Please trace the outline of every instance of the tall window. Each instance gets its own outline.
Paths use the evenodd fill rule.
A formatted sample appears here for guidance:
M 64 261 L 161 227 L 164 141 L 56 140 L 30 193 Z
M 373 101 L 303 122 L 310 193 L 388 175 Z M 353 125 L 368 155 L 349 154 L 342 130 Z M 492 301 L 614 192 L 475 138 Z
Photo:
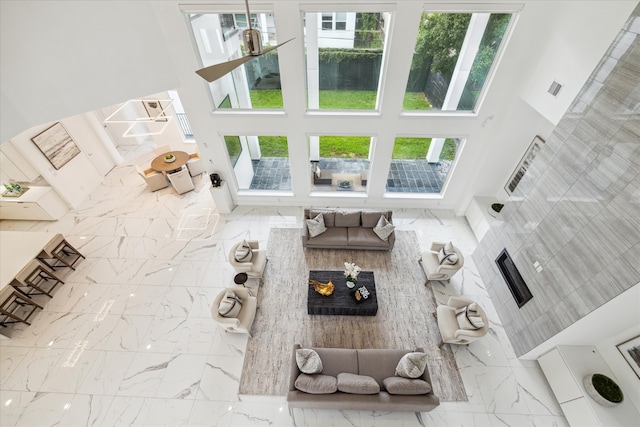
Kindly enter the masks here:
M 373 138 L 366 136 L 315 136 L 310 138 L 309 143 L 311 165 L 310 169 L 312 186 L 313 191 L 365 191 L 367 185 L 369 173 L 369 157 Z
M 229 135 L 224 137 L 228 154 L 236 176 L 238 187 L 243 190 L 292 190 L 287 138 L 283 136 L 245 136 Z
M 302 16 L 305 23 L 305 43 L 307 74 L 307 104 L 309 109 L 318 110 L 332 109 L 371 110 L 376 109 L 378 90 L 382 65 L 383 51 L 389 13 L 332 12 L 306 13 Z
M 444 187 L 450 171 L 456 159 L 456 155 L 462 142 L 461 140 L 453 138 L 396 138 L 394 146 L 386 188 L 386 192 L 417 193 L 440 193 Z M 437 146 L 438 156 L 434 161 L 428 161 L 428 153 L 435 151 L 433 146 Z
M 474 111 L 486 80 L 492 68 L 511 18 L 511 14 L 469 13 L 423 13 L 415 46 L 413 59 L 403 105 L 404 110 Z
M 283 108 L 277 49 L 268 53 L 252 59 L 224 76 L 208 84 L 215 108 L 242 108 L 246 109 Z M 191 25 L 203 67 L 226 62 L 246 55 L 242 39 L 242 31 L 248 27 L 247 15 L 242 13 L 230 14 L 200 13 L 189 15 Z M 252 27 L 261 32 L 262 42 L 264 47 L 276 44 L 274 15 L 270 13 L 251 14 Z

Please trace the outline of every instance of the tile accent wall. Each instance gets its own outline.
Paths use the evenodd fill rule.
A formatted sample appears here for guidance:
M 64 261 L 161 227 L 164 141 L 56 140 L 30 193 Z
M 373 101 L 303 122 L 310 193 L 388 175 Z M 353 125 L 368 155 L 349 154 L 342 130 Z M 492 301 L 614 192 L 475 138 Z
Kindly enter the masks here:
M 502 211 L 504 221 L 494 223 L 472 255 L 517 355 L 526 353 L 617 295 L 640 282 L 640 4 L 634 12 L 547 141 Z M 503 248 L 507 249 L 535 297 L 519 310 L 495 264 L 495 259 Z M 539 274 L 533 265 L 537 260 L 543 269 Z

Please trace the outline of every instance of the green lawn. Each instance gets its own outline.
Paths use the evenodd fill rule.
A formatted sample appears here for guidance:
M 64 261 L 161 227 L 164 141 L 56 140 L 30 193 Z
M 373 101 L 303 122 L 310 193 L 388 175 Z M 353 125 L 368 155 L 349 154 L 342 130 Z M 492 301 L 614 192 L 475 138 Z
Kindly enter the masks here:
M 347 136 L 320 136 L 320 157 L 325 158 L 356 158 L 367 159 L 369 154 L 370 142 L 371 137 Z
M 374 110 L 376 105 L 376 99 L 377 93 L 374 91 L 344 91 L 340 90 L 330 91 L 325 90 L 320 91 L 319 100 L 320 109 L 349 109 Z M 278 109 L 283 108 L 283 103 L 281 90 L 251 90 L 250 95 L 253 108 L 273 108 Z M 422 92 L 409 92 L 405 94 L 403 105 L 403 110 L 430 110 L 431 106 Z
M 271 157 L 288 158 L 288 153 L 287 138 L 282 136 L 259 136 L 258 138 L 260 146 L 261 155 L 264 157 Z

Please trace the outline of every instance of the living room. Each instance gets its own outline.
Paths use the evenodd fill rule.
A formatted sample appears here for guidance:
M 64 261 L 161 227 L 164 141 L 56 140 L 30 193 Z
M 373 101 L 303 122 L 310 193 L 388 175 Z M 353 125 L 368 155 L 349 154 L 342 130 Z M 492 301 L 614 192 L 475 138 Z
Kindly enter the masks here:
M 142 425 L 187 423 L 207 425 L 207 417 L 217 417 L 223 425 L 254 425 L 265 419 L 282 426 L 293 422 L 282 399 L 238 400 L 234 395 L 242 369 L 242 356 L 247 337 L 223 335 L 209 324 L 209 302 L 219 289 L 232 282 L 233 273 L 226 262 L 227 252 L 235 240 L 247 237 L 269 244 L 269 228 L 299 228 L 302 224 L 302 206 L 327 205 L 350 207 L 386 206 L 394 210 L 394 221 L 399 231 L 415 231 L 422 251 L 434 240 L 453 240 L 467 256 L 466 269 L 451 281 L 456 293 L 476 296 L 489 311 L 494 335 L 472 347 L 454 349 L 469 397 L 468 402 L 446 402 L 436 410 L 421 416 L 426 424 L 448 423 L 490 425 L 502 423 L 563 424 L 562 413 L 535 362 L 517 358 L 540 343 L 535 339 L 514 352 L 507 330 L 515 320 L 491 309 L 507 304 L 491 287 L 495 285 L 484 251 L 498 252 L 505 246 L 514 254 L 518 249 L 496 243 L 499 239 L 521 237 L 526 224 L 510 220 L 522 203 L 517 198 L 507 202 L 504 226 L 479 243 L 463 216 L 470 195 L 498 194 L 531 139 L 526 128 L 512 152 L 504 147 L 504 163 L 510 167 L 486 168 L 486 177 L 463 191 L 460 187 L 470 176 L 452 182 L 441 199 L 385 199 L 381 184 L 373 182 L 369 198 L 314 198 L 294 187 L 295 196 L 233 194 L 238 207 L 230 215 L 220 215 L 211 204 L 206 183 L 182 199 L 168 192 L 147 194 L 126 162 L 80 191 L 70 213 L 58 222 L 1 221 L 2 230 L 55 230 L 68 234 L 89 257 L 83 266 L 41 313 L 40 326 L 27 329 L 23 343 L 2 343 L 3 365 L 8 367 L 2 394 L 20 409 L 2 411 L 11 425 L 39 425 L 38 408 L 70 407 L 49 412 L 48 422 L 55 418 L 70 426 L 90 412 L 105 425 L 114 419 L 137 420 Z M 543 115 L 523 103 L 505 118 L 524 112 L 544 135 L 550 145 L 561 144 L 560 137 L 572 134 L 565 119 L 579 113 L 563 114 L 583 87 L 565 88 L 575 97 L 549 102 Z M 403 423 L 416 426 L 420 421 L 412 414 L 390 413 L 381 416 L 368 413 L 309 412 L 293 411 L 296 422 L 331 424 Z M 602 333 L 600 341 L 584 336 L 589 327 L 577 325 L 568 338 L 546 344 L 594 344 L 609 352 L 625 336 L 633 336 L 635 328 L 622 326 L 625 320 L 634 323 L 634 317 L 622 316 L 621 323 Z M 76 331 L 93 344 L 105 336 L 104 344 L 81 349 L 98 357 L 68 385 L 56 373 L 77 344 Z M 634 232 L 627 230 L 622 257 L 631 268 L 623 276 L 613 276 L 612 283 L 621 286 L 614 295 L 603 295 L 608 301 L 620 297 L 634 303 L 623 291 L 637 292 L 637 245 Z M 622 176 L 624 188 L 615 193 L 637 205 L 632 195 L 637 186 L 637 130 L 626 128 L 633 136 L 622 143 L 636 142 L 627 155 L 632 164 Z M 70 116 L 52 117 L 49 111 L 37 111 L 7 128 L 7 140 L 29 128 Z M 81 324 L 96 316 L 103 300 L 123 303 L 107 315 L 110 325 L 90 331 Z M 585 68 L 584 82 L 631 12 L 626 4 L 600 53 Z M 161 365 L 179 353 L 176 364 L 150 375 L 153 386 L 146 388 L 134 378 L 147 367 Z M 200 391 L 181 399 L 171 384 L 183 373 L 190 381 L 180 391 L 202 379 Z M 127 370 L 114 373 L 114 382 L 109 384 L 106 373 L 94 377 L 109 357 L 120 358 Z M 50 357 L 34 364 L 35 377 L 25 378 L 9 359 L 28 366 L 48 348 Z M 194 91 L 184 90 L 187 105 L 204 105 L 193 94 L 200 89 L 199 82 L 188 80 Z M 151 305 L 122 302 L 124 296 L 155 296 Z M 626 228 L 628 214 L 618 215 L 614 209 L 611 216 L 621 228 L 612 230 L 616 235 Z M 218 148 L 199 144 L 204 155 L 214 159 L 224 158 Z M 204 113 L 193 114 L 194 128 L 207 135 Z M 66 176 L 58 184 L 63 192 L 73 193 L 73 176 Z M 308 182 L 306 152 L 295 175 Z M 608 353 L 607 361 L 615 360 L 618 379 L 630 368 Z M 495 133 L 502 140 L 514 138 L 514 127 L 505 127 Z M 88 109 L 79 98 L 73 114 L 112 104 L 94 104 Z M 149 87 L 127 93 L 126 98 L 159 91 Z M 522 181 L 522 192 L 543 185 L 530 181 Z M 525 399 L 515 402 L 509 397 L 525 390 Z M 554 149 L 543 151 L 540 158 L 549 162 Z M 634 400 L 632 381 L 622 386 Z M 167 423 L 169 413 L 159 408 L 169 408 L 178 417 Z M 158 11 L 168 12 L 170 5 L 157 5 Z M 632 126 L 637 109 L 625 120 Z M 499 118 L 483 118 L 488 127 Z M 553 279 L 574 284 L 577 278 Z M 146 6 L 135 4 L 130 7 L 147 12 Z M 581 313 L 583 319 L 600 305 Z M 175 314 L 186 308 L 186 319 Z M 232 170 L 225 170 L 223 177 L 233 177 Z M 48 177 L 64 176 L 63 170 Z M 527 1 L 525 10 L 536 8 Z M 534 167 L 527 177 L 540 172 Z M 482 158 L 492 157 L 490 148 Z M 552 123 L 561 123 L 554 133 Z M 213 163 L 219 172 L 223 163 Z M 3 93 L 8 89 L 3 76 Z M 119 344 L 118 336 L 128 337 Z

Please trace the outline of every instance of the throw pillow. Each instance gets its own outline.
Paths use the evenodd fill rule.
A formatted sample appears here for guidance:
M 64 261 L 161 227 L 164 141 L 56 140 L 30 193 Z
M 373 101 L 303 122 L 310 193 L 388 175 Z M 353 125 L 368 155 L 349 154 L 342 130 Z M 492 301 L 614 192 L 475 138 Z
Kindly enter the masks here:
M 369 376 L 346 373 L 340 373 L 337 377 L 337 386 L 338 390 L 346 393 L 359 394 L 376 394 L 380 392 L 380 387 L 376 380 Z
M 384 241 L 388 241 L 389 236 L 393 233 L 395 228 L 393 224 L 390 223 L 384 215 L 381 215 L 379 220 L 377 224 L 373 229 L 373 230 L 380 239 Z
M 427 362 L 427 354 L 422 352 L 410 352 L 403 356 L 397 365 L 395 375 L 406 378 L 419 378 L 424 372 Z
M 467 330 L 476 330 L 484 326 L 483 320 L 481 316 L 477 315 L 477 312 L 472 313 L 469 309 L 469 306 L 465 307 L 466 308 L 456 310 L 456 317 L 460 328 Z
M 318 214 L 317 216 L 312 219 L 307 219 L 306 222 L 309 232 L 310 237 L 315 237 L 323 233 L 327 230 L 324 223 L 324 219 L 322 214 Z
M 438 252 L 438 258 L 440 265 L 453 265 L 457 263 L 459 258 L 452 244 L 449 242 L 443 246 Z
M 323 366 L 320 357 L 317 352 L 311 349 L 296 349 L 296 362 L 300 371 L 306 374 L 318 374 L 322 372 Z
M 245 239 L 237 248 L 235 252 L 235 260 L 238 262 L 250 262 L 252 258 L 252 250 L 250 246 Z
M 231 290 L 227 290 L 225 295 L 220 303 L 218 310 L 219 314 L 224 317 L 231 318 L 236 318 L 240 311 L 242 306 L 242 302 L 240 298 Z
M 335 377 L 326 375 L 310 375 L 302 373 L 297 378 L 294 384 L 295 388 L 301 391 L 312 394 L 329 394 L 337 392 L 337 380 Z
M 429 383 L 421 379 L 411 379 L 395 376 L 397 377 L 388 377 L 383 380 L 383 386 L 389 394 L 402 395 L 415 395 L 428 394 L 432 389 Z

